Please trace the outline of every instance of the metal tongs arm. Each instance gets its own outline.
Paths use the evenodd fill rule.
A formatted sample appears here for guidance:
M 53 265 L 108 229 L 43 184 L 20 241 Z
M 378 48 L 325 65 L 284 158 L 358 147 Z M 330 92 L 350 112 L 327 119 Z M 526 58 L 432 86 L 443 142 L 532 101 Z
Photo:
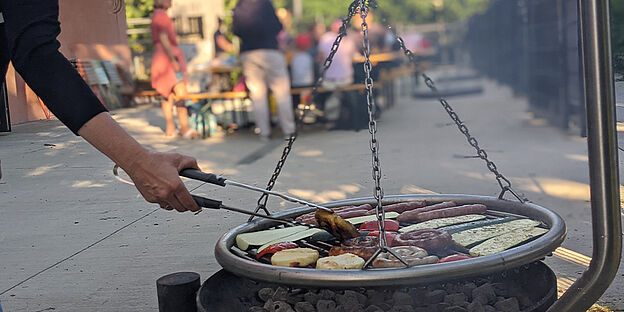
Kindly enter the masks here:
M 222 209 L 236 212 L 248 215 L 254 216 L 279 222 L 284 224 L 293 225 L 300 225 L 309 227 L 313 228 L 317 228 L 317 226 L 293 220 L 283 219 L 271 216 L 265 215 L 242 209 L 223 205 L 222 201 L 220 201 L 203 197 L 202 196 L 192 195 L 193 198 L 198 205 L 203 208 L 213 209 L 217 210 Z
M 228 185 L 234 186 L 254 191 L 276 196 L 285 200 L 292 202 L 327 211 L 328 212 L 334 212 L 329 208 L 318 205 L 301 199 L 277 192 L 268 190 L 250 185 L 230 180 L 220 176 L 211 173 L 207 173 L 194 169 L 185 169 L 180 172 L 180 175 L 188 178 L 205 182 L 224 187 Z

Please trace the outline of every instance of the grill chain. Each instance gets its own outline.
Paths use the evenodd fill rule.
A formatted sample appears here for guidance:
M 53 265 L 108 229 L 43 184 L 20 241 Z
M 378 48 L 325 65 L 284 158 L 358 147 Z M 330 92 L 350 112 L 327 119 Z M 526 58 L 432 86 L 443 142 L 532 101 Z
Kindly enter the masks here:
M 441 94 L 437 88 L 434 81 L 429 76 L 422 72 L 422 76 L 426 85 L 435 95 L 447 113 L 457 126 L 459 130 L 466 138 L 469 144 L 476 150 L 478 157 L 484 161 L 488 170 L 493 173 L 501 189 L 501 192 L 498 197 L 502 200 L 505 193 L 509 192 L 521 202 L 524 203 L 529 199 L 522 197 L 512 189 L 511 181 L 508 179 L 499 172 L 497 166 L 490 160 L 489 160 L 487 152 L 479 146 L 477 139 L 471 135 L 468 128 L 453 109 L 447 101 Z M 410 63 L 414 65 L 419 65 L 415 55 L 406 47 L 403 39 L 397 34 L 395 29 L 389 26 L 388 29 L 392 32 L 400 46 L 401 49 L 408 58 Z
M 358 9 L 358 0 L 354 0 L 350 5 L 348 9 L 348 13 L 347 17 L 343 19 L 339 33 L 333 44 L 329 54 L 325 61 L 321 72 L 312 89 L 312 97 L 316 103 L 318 99 L 319 94 L 318 90 L 324 80 L 324 77 L 327 70 L 331 65 L 334 57 L 337 52 L 342 40 L 347 34 L 347 30 L 353 17 L 356 13 Z M 266 187 L 267 190 L 272 190 L 281 172 L 294 143 L 297 138 L 297 131 L 296 133 L 291 134 L 272 175 Z M 258 200 L 255 212 L 262 210 L 269 216 L 270 212 L 266 206 L 269 195 L 265 193 L 263 193 Z M 310 110 L 310 104 L 307 102 L 303 109 L 298 110 L 298 114 L 297 123 L 301 123 L 304 117 L 306 112 Z M 253 220 L 253 216 L 248 219 L 248 221 Z

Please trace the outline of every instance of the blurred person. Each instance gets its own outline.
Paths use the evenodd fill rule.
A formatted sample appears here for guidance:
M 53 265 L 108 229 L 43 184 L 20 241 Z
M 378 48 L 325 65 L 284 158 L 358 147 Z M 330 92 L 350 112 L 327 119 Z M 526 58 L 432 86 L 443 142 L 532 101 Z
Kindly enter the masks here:
M 121 167 L 131 178 L 139 191 L 148 202 L 157 203 L 164 209 L 182 211 L 197 211 L 199 209 L 178 175 L 180 171 L 187 168 L 199 169 L 194 158 L 175 153 L 161 153 L 148 150 L 126 133 L 110 115 L 94 93 L 66 58 L 58 51 L 60 44 L 56 38 L 60 33 L 58 0 L 0 0 L 0 50 L 0 74 L 4 82 L 9 61 L 28 85 L 45 103 L 55 116 L 75 134 L 79 135 Z
M 295 132 L 294 116 L 290 91 L 290 81 L 285 56 L 278 50 L 277 35 L 283 28 L 275 13 L 274 7 L 269 0 L 240 0 L 235 7 L 233 14 L 233 31 L 241 40 L 241 59 L 248 89 L 253 103 L 255 120 L 262 140 L 268 140 L 271 133 L 270 114 L 268 103 L 268 87 L 272 91 L 276 101 L 281 128 L 285 136 L 289 136 Z
M 277 35 L 278 46 L 280 50 L 287 54 L 291 53 L 293 49 L 294 45 L 294 38 L 290 32 L 292 25 L 292 16 L 288 10 L 284 8 L 278 8 L 276 11 L 276 15 L 278 19 L 283 26 L 282 30 Z
M 371 54 L 384 52 L 386 40 L 385 39 L 386 29 L 380 23 L 376 22 L 375 17 L 372 11 L 373 10 L 369 10 L 366 17 L 366 21 L 368 26 L 368 37 L 370 45 Z M 354 16 L 351 23 L 352 27 L 357 30 L 360 34 L 361 37 L 363 34 L 361 30 L 362 20 L 361 16 L 358 8 L 358 12 Z M 360 47 L 363 42 L 359 42 Z M 360 41 L 362 39 L 360 36 Z
M 154 50 L 151 68 L 151 83 L 153 88 L 166 99 L 161 104 L 166 123 L 166 128 L 165 135 L 169 137 L 175 135 L 176 129 L 173 117 L 173 107 L 175 103 L 180 128 L 179 135 L 188 138 L 192 139 L 198 136 L 197 132 L 188 126 L 188 111 L 183 100 L 176 101 L 176 96 L 183 96 L 187 94 L 186 85 L 188 81 L 185 58 L 181 49 L 179 48 L 173 23 L 171 19 L 167 14 L 166 10 L 170 8 L 172 4 L 172 0 L 154 0 L 154 10 L 150 26 L 152 40 L 154 44 Z
M 234 45 L 228 40 L 224 34 L 226 31 L 225 24 L 221 18 L 219 17 L 217 20 L 218 25 L 213 37 L 215 49 L 215 58 L 225 58 L 229 57 L 228 53 L 231 53 L 235 51 Z
M 333 58 L 331 66 L 326 70 L 323 82 L 323 87 L 331 90 L 352 84 L 354 81 L 353 59 L 359 52 L 353 37 L 349 35 L 343 38 L 337 51 Z M 324 66 L 324 61 L 330 53 L 334 42 L 340 31 L 342 24 L 342 20 L 338 19 L 332 23 L 330 30 L 321 36 L 318 47 L 319 51 L 319 62 L 320 66 Z M 329 121 L 334 121 L 338 119 L 340 114 L 341 93 L 337 92 L 332 92 L 326 100 L 324 104 L 325 118 Z
M 307 33 L 304 33 L 297 36 L 295 40 L 295 51 L 290 64 L 291 72 L 291 84 L 293 88 L 311 87 L 314 85 L 315 73 L 315 63 L 313 58 L 309 51 L 313 45 L 313 40 L 311 35 Z M 295 106 L 309 101 L 310 92 L 304 92 L 292 95 L 293 102 Z M 308 119 L 304 117 L 305 122 L 310 123 L 314 122 L 317 119 L 311 114 Z

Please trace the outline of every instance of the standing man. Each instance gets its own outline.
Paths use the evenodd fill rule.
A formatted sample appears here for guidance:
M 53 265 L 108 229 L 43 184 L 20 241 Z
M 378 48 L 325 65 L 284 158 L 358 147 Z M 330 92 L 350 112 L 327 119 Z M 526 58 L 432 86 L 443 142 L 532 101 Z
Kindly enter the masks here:
M 278 49 L 277 35 L 284 28 L 276 16 L 274 7 L 269 0 L 240 0 L 235 7 L 233 17 L 233 33 L 241 38 L 241 59 L 246 82 L 254 108 L 255 122 L 260 131 L 261 140 L 268 140 L 271 133 L 270 116 L 268 104 L 268 87 L 272 92 L 276 101 L 282 133 L 287 137 L 295 132 L 294 116 L 290 91 L 290 83 L 285 56 Z

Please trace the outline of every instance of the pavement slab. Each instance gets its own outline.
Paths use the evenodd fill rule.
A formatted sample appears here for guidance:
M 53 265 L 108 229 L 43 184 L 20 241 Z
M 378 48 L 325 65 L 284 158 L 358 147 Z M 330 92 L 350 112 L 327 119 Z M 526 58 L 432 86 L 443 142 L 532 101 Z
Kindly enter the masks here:
M 245 221 L 248 217 L 225 211 L 205 211 L 197 215 L 164 211 L 144 201 L 133 187 L 119 182 L 112 176 L 112 163 L 56 121 L 32 122 L 15 126 L 13 133 L 0 135 L 0 157 L 4 176 L 0 183 L 0 297 L 5 311 L 155 311 L 157 307 L 155 282 L 158 277 L 177 271 L 196 271 L 205 279 L 220 269 L 213 255 L 214 244 L 221 234 Z M 563 247 L 586 256 L 592 255 L 587 155 L 587 140 L 553 127 L 527 113 L 527 101 L 504 86 L 482 79 L 484 93 L 448 98 L 451 104 L 502 173 L 511 180 L 515 189 L 536 203 L 560 213 L 569 228 Z M 436 100 L 399 97 L 397 104 L 383 113 L 378 123 L 384 192 L 390 194 L 434 193 L 496 195 L 500 192 L 495 180 Z M 311 201 L 324 202 L 372 195 L 371 162 L 368 131 L 327 131 L 317 126 L 308 126 L 303 129 L 274 189 Z M 160 108 L 149 105 L 114 111 L 114 118 L 143 144 L 155 150 L 179 152 L 196 157 L 204 171 L 222 174 L 233 180 L 260 186 L 266 183 L 282 151 L 283 141 L 262 142 L 247 129 L 202 140 L 167 139 L 163 133 L 164 122 Z M 253 209 L 259 194 L 230 187 L 223 188 L 187 180 L 187 187 L 198 194 L 221 200 L 232 206 Z M 585 269 L 585 265 L 554 256 L 546 259 L 564 285 L 576 279 Z M 624 272 L 621 268 L 614 282 L 598 303 L 616 310 L 624 310 L 621 292 L 624 286 Z M 268 205 L 273 212 L 289 209 L 296 205 L 271 198 Z

